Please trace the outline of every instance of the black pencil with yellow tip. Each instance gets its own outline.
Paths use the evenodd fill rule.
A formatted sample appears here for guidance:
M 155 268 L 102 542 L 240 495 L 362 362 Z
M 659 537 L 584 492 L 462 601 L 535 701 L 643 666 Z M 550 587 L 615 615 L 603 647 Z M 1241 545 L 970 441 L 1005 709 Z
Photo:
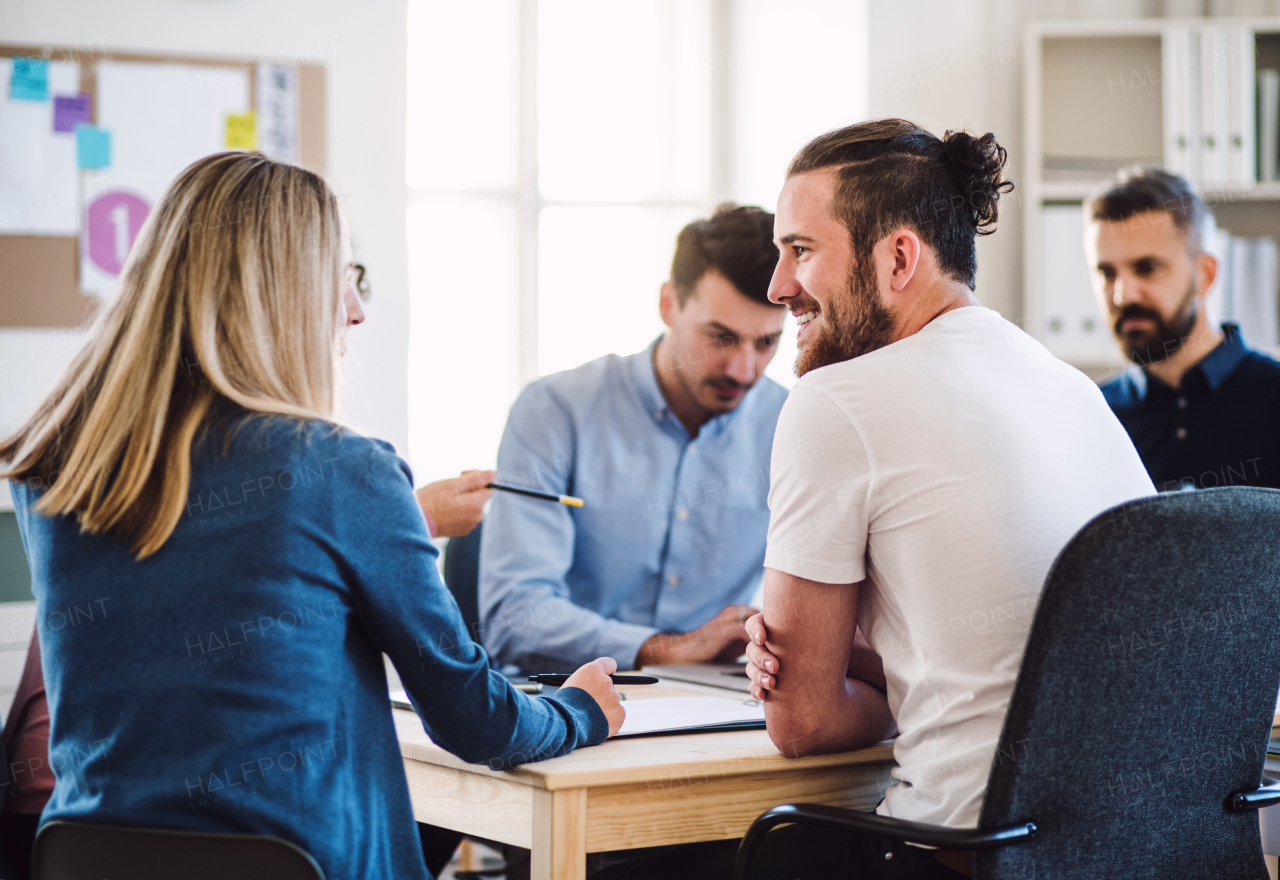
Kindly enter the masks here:
M 487 484 L 486 488 L 491 488 L 564 504 L 573 507 L 584 507 L 584 500 L 571 496 L 550 493 L 493 482 Z

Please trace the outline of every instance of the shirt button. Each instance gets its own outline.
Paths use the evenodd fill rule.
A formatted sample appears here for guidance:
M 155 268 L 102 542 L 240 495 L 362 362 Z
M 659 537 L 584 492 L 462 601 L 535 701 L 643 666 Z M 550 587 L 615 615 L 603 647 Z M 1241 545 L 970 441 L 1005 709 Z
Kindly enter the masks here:
M 688 451 L 691 455 L 696 452 L 696 444 L 691 442 L 688 446 Z
M 1182 440 L 1186 439 L 1188 432 L 1184 427 L 1180 427 L 1175 430 L 1175 435 L 1177 439 Z
M 679 577 L 675 574 L 667 576 L 667 583 L 672 586 L 678 585 L 679 581 Z
M 679 520 L 687 520 L 689 517 L 689 510 L 682 508 L 677 510 L 676 511 L 676 515 Z
M 1178 409 L 1186 409 L 1188 405 L 1188 400 L 1184 397 L 1179 397 L 1176 402 Z
M 656 421 L 657 420 L 661 420 L 663 416 L 663 412 L 660 410 L 655 410 L 653 414 Z

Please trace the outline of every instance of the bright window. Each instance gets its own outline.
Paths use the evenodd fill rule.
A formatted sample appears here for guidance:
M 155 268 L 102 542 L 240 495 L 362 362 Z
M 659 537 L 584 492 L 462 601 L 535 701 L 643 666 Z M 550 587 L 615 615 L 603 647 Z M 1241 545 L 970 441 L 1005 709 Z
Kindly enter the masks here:
M 773 209 L 788 158 L 813 135 L 864 117 L 867 105 L 866 0 L 639 0 L 625 4 L 594 0 L 410 0 L 408 20 L 408 225 L 411 289 L 409 454 L 420 483 L 493 464 L 508 409 L 523 385 L 539 376 L 607 354 L 639 351 L 663 330 L 657 311 L 658 287 L 667 279 L 677 231 L 726 199 Z M 789 318 L 784 342 L 767 375 L 790 386 L 795 329 Z

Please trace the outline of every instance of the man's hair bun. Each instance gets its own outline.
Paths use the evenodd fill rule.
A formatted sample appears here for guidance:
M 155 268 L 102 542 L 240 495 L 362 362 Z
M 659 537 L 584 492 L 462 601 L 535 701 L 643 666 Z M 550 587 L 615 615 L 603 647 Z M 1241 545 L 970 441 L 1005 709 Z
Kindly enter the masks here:
M 989 132 L 977 138 L 963 131 L 946 131 L 941 143 L 940 160 L 955 177 L 972 215 L 977 235 L 986 235 L 994 232 L 998 216 L 998 201 L 1001 195 L 1012 190 L 1015 185 L 1004 178 L 1004 169 L 1007 159 L 1007 152 L 996 140 L 994 134 Z
M 1007 155 L 990 132 L 977 138 L 963 131 L 947 131 L 943 139 L 904 118 L 866 120 L 819 136 L 799 151 L 789 166 L 788 177 L 827 168 L 836 168 L 839 180 L 832 201 L 833 211 L 849 232 L 857 259 L 867 258 L 875 242 L 898 226 L 911 226 L 936 253 L 941 270 L 973 289 L 977 271 L 975 236 L 994 233 L 1000 195 L 1013 190 L 1013 183 L 1002 178 Z

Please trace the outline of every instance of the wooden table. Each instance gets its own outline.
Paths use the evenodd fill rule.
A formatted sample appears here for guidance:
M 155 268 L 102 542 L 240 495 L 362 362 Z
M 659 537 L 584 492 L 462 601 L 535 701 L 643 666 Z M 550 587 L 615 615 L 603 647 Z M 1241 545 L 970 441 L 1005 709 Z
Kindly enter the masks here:
M 740 837 L 761 812 L 786 802 L 816 803 L 870 810 L 881 799 L 892 765 L 891 746 L 885 743 L 850 753 L 791 759 L 782 756 L 763 730 L 611 740 L 555 759 L 522 765 L 511 771 L 493 771 L 484 765 L 468 764 L 430 742 L 414 712 L 393 709 L 415 817 L 423 822 L 530 849 L 532 880 L 585 880 L 585 853 Z M 661 686 L 619 687 L 629 699 L 706 694 L 709 690 Z M 721 691 L 721 696 L 745 696 Z

